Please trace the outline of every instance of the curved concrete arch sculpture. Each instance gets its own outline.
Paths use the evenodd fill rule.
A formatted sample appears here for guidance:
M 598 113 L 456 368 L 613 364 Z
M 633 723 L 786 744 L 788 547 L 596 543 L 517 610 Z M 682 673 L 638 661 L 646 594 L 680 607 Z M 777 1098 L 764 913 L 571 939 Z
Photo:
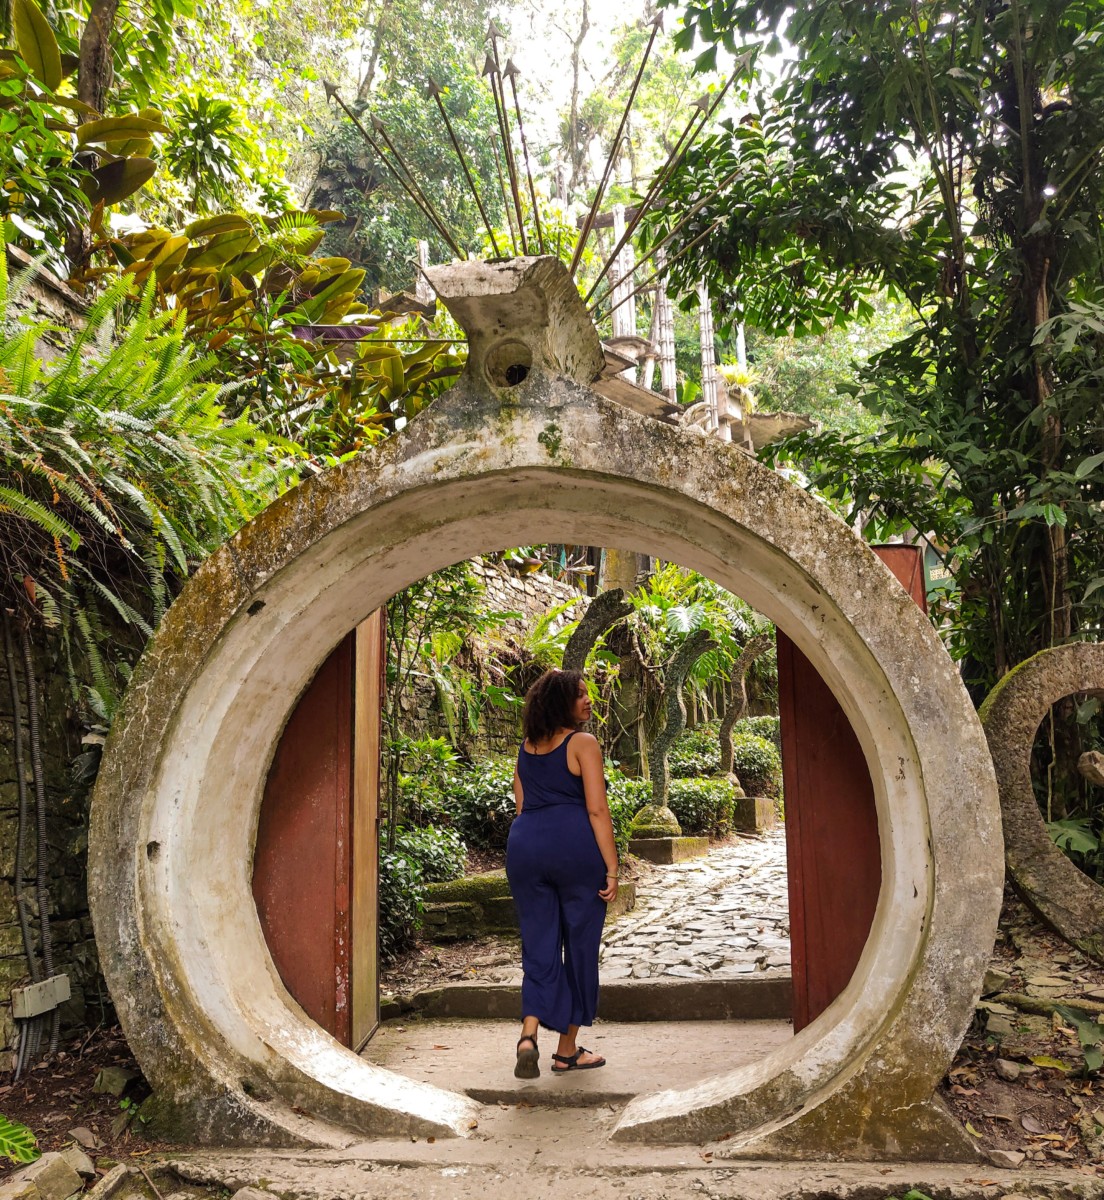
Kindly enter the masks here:
M 884 881 L 872 933 L 851 983 L 833 1005 L 780 1052 L 748 1069 L 727 1070 L 719 1049 L 716 1076 L 687 1091 L 637 1098 L 622 1115 L 615 1138 L 697 1142 L 728 1134 L 726 1153 L 819 1157 L 961 1158 L 971 1155 L 965 1136 L 931 1097 L 970 1020 L 994 936 L 1003 875 L 998 803 L 988 750 L 968 697 L 929 623 L 870 550 L 815 500 L 734 448 L 636 413 L 598 394 L 602 351 L 570 277 L 555 259 L 438 268 L 433 284 L 469 335 L 469 366 L 457 386 L 380 449 L 290 491 L 205 562 L 173 605 L 137 670 L 111 737 L 94 797 L 90 850 L 91 898 L 103 965 L 130 1044 L 179 1134 L 211 1142 L 338 1145 L 372 1134 L 463 1135 L 479 1106 L 465 1097 L 406 1080 L 363 1062 L 311 1023 L 286 992 L 268 954 L 250 892 L 251 857 L 264 780 L 282 727 L 314 672 L 340 638 L 391 594 L 435 569 L 483 551 L 531 542 L 556 541 L 643 549 L 705 572 L 779 623 L 831 684 L 856 730 L 875 781 Z
M 1088 693 L 1104 700 L 1104 644 L 1074 643 L 1044 650 L 1017 666 L 999 681 L 982 705 L 979 713 L 988 739 L 997 778 L 1005 835 L 1006 862 L 1013 885 L 1032 909 L 1064 938 L 1100 963 L 1104 961 L 1104 888 L 1078 869 L 1050 838 L 1032 787 L 1030 764 L 1034 739 L 1052 704 L 1073 693 Z

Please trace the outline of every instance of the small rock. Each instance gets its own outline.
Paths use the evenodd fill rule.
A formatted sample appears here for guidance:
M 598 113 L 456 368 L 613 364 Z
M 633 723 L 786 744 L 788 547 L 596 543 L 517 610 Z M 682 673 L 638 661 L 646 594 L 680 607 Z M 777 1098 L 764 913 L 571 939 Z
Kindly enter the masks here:
M 1082 754 L 1078 761 L 1078 770 L 1082 776 L 1090 782 L 1098 786 L 1104 786 L 1104 754 L 1098 751 L 1089 751 Z
M 12 1182 L 17 1180 L 30 1182 L 37 1191 L 37 1196 L 44 1200 L 64 1200 L 83 1189 L 83 1183 L 80 1176 L 58 1152 L 49 1152 L 34 1163 L 20 1170 Z
M 240 1189 L 233 1194 L 232 1200 L 273 1200 L 273 1193 L 265 1190 L 249 1186 Z
M 94 1093 L 111 1095 L 117 1097 L 122 1096 L 130 1082 L 136 1078 L 136 1073 L 117 1066 L 109 1066 L 100 1070 L 93 1087 Z
M 21 1180 L 17 1176 L 0 1185 L 0 1200 L 39 1200 L 39 1193 L 33 1181 Z
M 1014 1082 L 1020 1077 L 1021 1071 L 1020 1065 L 1007 1059 L 1001 1058 L 997 1058 L 995 1064 L 995 1069 L 998 1076 L 1002 1079 L 1008 1082 Z
M 96 1135 L 91 1131 L 84 1127 L 76 1127 L 68 1131 L 68 1136 L 87 1150 L 97 1150 L 102 1144 Z
M 61 1152 L 63 1158 L 79 1175 L 86 1179 L 93 1179 L 96 1175 L 96 1170 L 91 1158 L 78 1146 L 72 1146 Z
M 986 972 L 983 980 L 981 996 L 988 996 L 1005 990 L 1011 979 L 1011 974 L 991 967 Z
M 1010 1036 L 1013 1032 L 1013 1024 L 1010 1018 L 1001 1014 L 990 1013 L 987 1020 L 986 1029 L 988 1034 L 999 1037 Z
M 1026 1156 L 1024 1152 L 1009 1150 L 991 1149 L 984 1152 L 986 1157 L 995 1166 L 1014 1169 L 1020 1166 L 1025 1160 Z M 1020 1200 L 1013 1195 L 1009 1200 Z

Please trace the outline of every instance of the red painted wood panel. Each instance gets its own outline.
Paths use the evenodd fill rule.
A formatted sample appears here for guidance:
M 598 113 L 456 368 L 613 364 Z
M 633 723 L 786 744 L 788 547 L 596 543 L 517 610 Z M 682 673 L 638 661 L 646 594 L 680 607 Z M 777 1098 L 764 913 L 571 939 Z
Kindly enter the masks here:
M 847 718 L 828 686 L 789 638 L 779 630 L 777 637 L 780 715 L 788 861 L 794 1029 L 798 1031 L 824 1011 L 848 983 L 864 947 L 874 917 L 881 880 L 880 848 L 872 782 L 864 755 Z M 874 548 L 922 608 L 926 605 L 922 553 L 917 547 L 894 546 Z
M 351 851 L 350 826 L 353 792 L 354 635 L 349 635 L 326 660 L 294 711 L 281 737 L 268 778 L 260 815 L 254 861 L 253 890 L 264 934 L 277 968 L 287 988 L 311 1018 L 347 1046 L 351 1039 L 351 954 L 350 925 Z

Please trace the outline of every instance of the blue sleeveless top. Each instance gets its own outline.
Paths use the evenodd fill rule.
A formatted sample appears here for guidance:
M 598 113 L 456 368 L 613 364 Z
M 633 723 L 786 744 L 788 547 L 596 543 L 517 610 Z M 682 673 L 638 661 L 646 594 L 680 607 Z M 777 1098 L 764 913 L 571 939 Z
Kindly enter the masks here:
M 571 733 L 552 751 L 542 754 L 526 751 L 523 742 L 518 751 L 517 770 L 523 792 L 523 813 L 559 805 L 586 806 L 583 778 L 570 772 L 567 761 L 567 744 L 575 734 Z

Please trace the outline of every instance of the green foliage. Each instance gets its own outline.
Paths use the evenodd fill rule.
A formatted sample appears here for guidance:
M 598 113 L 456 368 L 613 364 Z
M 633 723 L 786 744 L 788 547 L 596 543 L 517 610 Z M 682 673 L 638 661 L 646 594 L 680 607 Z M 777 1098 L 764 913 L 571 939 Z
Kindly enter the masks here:
M 734 786 L 725 780 L 698 778 L 675 778 L 671 780 L 668 804 L 678 820 L 684 834 L 723 837 L 731 832 L 735 795 Z
M 1078 1039 L 1083 1057 L 1083 1074 L 1087 1076 L 1099 1073 L 1104 1066 L 1104 1025 L 1093 1015 L 1070 1006 L 1057 1005 L 1054 1011 L 1073 1027 Z
M 249 155 L 249 146 L 239 132 L 241 118 L 231 101 L 201 93 L 183 93 L 174 99 L 170 134 L 163 149 L 164 162 L 171 174 L 187 186 L 192 212 L 203 215 L 221 207 L 232 205 L 243 179 Z
M 1099 879 L 1104 872 L 1104 844 L 1094 825 L 1094 820 L 1091 816 L 1058 819 L 1046 822 L 1046 828 L 1053 842 L 1069 856 L 1088 876 Z
M 30 1163 L 38 1159 L 41 1154 L 37 1147 L 36 1139 L 32 1131 L 25 1126 L 0 1115 L 0 1154 L 16 1164 Z
M 619 856 L 623 856 L 627 850 L 632 820 L 636 812 L 651 801 L 651 784 L 646 780 L 624 776 L 612 763 L 606 762 L 607 799 Z
M 779 752 L 781 748 L 780 721 L 778 716 L 764 716 L 743 718 L 733 727 L 736 734 L 747 733 L 772 742 Z
M 688 241 L 723 214 L 724 223 L 702 252 L 678 261 L 687 283 L 704 273 L 735 314 L 771 333 L 822 334 L 835 324 L 870 317 L 876 295 L 906 299 L 914 322 L 860 374 L 859 397 L 880 419 L 887 435 L 875 441 L 832 433 L 796 441 L 787 453 L 844 516 L 863 514 L 872 538 L 910 525 L 941 546 L 957 578 L 959 602 L 941 611 L 952 649 L 979 692 L 1037 649 L 1094 632 L 1104 614 L 1104 589 L 1093 588 L 1104 553 L 1099 386 L 1104 345 L 1104 283 L 1101 276 L 1104 182 L 1096 166 L 1104 132 L 1104 12 L 1097 6 L 1034 0 L 996 7 L 970 0 L 940 6 L 937 16 L 902 0 L 855 5 L 829 0 L 795 10 L 776 0 L 689 4 L 680 45 L 702 38 L 708 67 L 719 44 L 772 45 L 782 30 L 794 49 L 777 85 L 743 121 L 701 145 L 658 219 L 656 235 L 711 183 L 741 168 L 727 194 L 703 208 L 684 235 Z
M 497 850 L 505 849 L 510 826 L 516 814 L 516 805 L 513 793 L 514 760 L 510 758 L 490 758 L 453 776 L 449 781 L 449 805 L 454 825 L 469 846 Z
M 17 0 L 13 19 L 17 52 L 0 61 L 0 215 L 4 220 L 5 241 L 22 243 L 37 253 L 44 253 L 55 270 L 65 275 L 67 242 L 88 219 L 90 207 L 116 205 L 142 187 L 153 174 L 149 136 L 164 129 L 154 109 L 97 121 L 94 109 L 60 90 L 71 67 L 67 58 L 63 67 L 57 40 L 34 0 Z M 103 209 L 95 207 L 91 221 L 98 229 Z
M 720 758 L 717 723 L 712 722 L 682 733 L 668 755 L 668 765 L 672 778 L 677 779 L 712 775 L 718 770 Z
M 0 591 L 4 604 L 59 630 L 71 668 L 78 643 L 94 679 L 85 696 L 101 719 L 111 717 L 127 668 L 110 649 L 112 624 L 130 626 L 145 638 L 167 607 L 177 583 L 219 542 L 278 493 L 289 474 L 294 447 L 272 443 L 245 418 L 226 420 L 222 411 L 232 389 L 201 382 L 212 361 L 198 357 L 185 341 L 181 322 L 168 313 L 155 313 L 149 288 L 123 325 L 116 322 L 117 310 L 130 293 L 129 281 L 113 283 L 88 310 L 85 328 L 64 353 L 45 361 L 35 347 L 44 338 L 64 339 L 65 332 L 46 323 L 18 324 L 9 305 L 22 280 L 8 290 L 5 266 L 0 262 Z
M 736 731 L 733 736 L 734 757 L 733 766 L 734 772 L 748 795 L 777 798 L 781 795 L 782 783 L 780 754 L 774 742 L 753 734 Z
M 418 828 L 405 827 L 398 830 L 394 842 L 394 851 L 404 856 L 418 867 L 424 883 L 447 882 L 463 876 L 466 863 L 466 847 L 458 832 L 454 829 L 426 827 Z
M 387 848 L 387 839 L 381 839 L 379 866 L 379 947 L 381 959 L 386 963 L 412 943 L 417 931 L 419 917 L 424 907 L 425 897 L 425 883 L 419 866 L 412 858 L 398 850 Z

